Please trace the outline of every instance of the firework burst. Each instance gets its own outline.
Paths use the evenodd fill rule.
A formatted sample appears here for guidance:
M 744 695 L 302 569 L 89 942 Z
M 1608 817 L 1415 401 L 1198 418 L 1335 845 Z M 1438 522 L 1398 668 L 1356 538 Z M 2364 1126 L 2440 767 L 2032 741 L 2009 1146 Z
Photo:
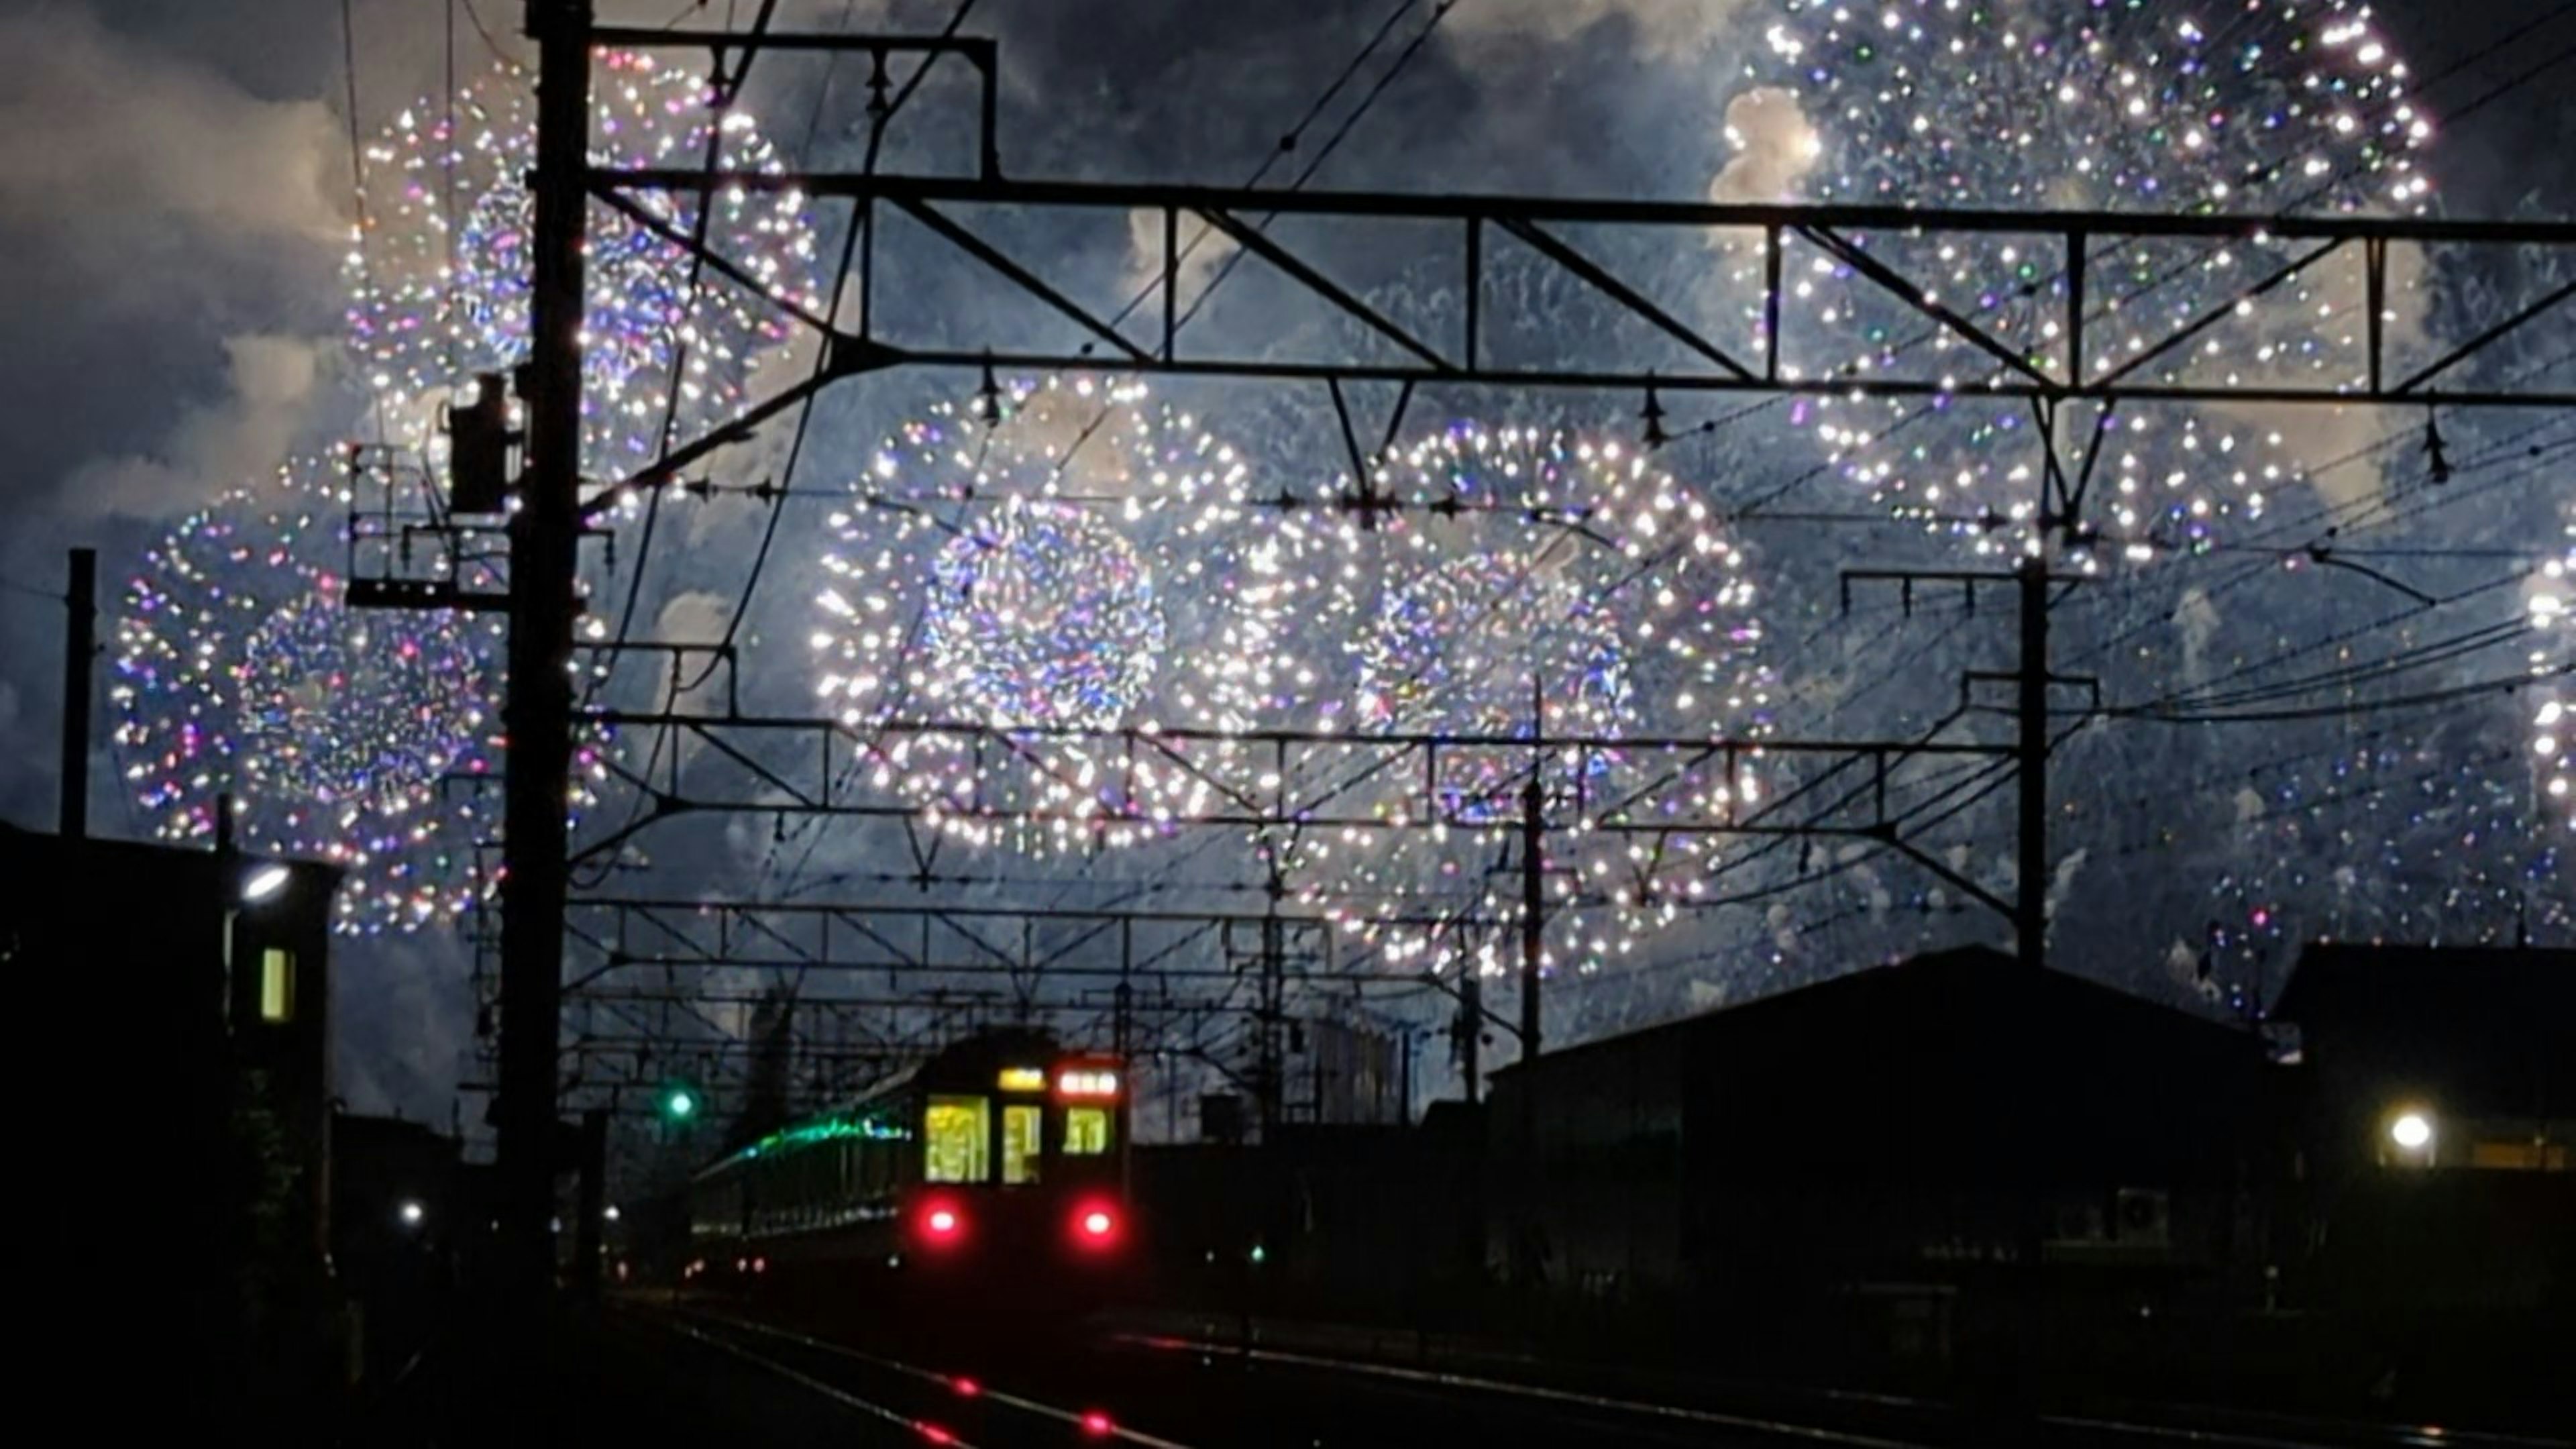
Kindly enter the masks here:
M 447 103 L 426 97 L 397 117 L 365 151 L 364 223 L 345 262 L 352 344 L 384 408 L 390 442 L 424 445 L 436 438 L 435 409 L 477 372 L 507 373 L 525 357 L 531 308 L 533 215 L 526 178 L 534 159 L 534 87 L 526 70 L 500 65 Z M 590 218 L 584 354 L 585 471 L 621 475 L 659 450 L 667 418 L 683 435 L 737 412 L 754 373 L 787 342 L 778 299 L 818 308 L 812 222 L 800 195 L 728 193 L 706 219 L 706 243 L 756 279 L 767 296 L 693 264 L 686 249 L 622 215 L 599 210 Z M 778 170 L 781 162 L 746 111 L 714 112 L 702 77 L 640 55 L 610 52 L 595 75 L 591 160 L 604 166 L 702 165 L 715 138 L 726 169 Z M 691 201 L 674 193 L 637 193 L 635 203 L 682 236 L 696 225 Z
M 2567 828 L 2576 831 L 2576 764 L 2576 717 L 2571 717 L 2565 678 L 2576 662 L 2576 604 L 2569 595 L 2576 587 L 2576 507 L 2570 507 L 2570 521 L 2562 525 L 2561 554 L 2548 560 L 2532 579 L 2526 593 L 2527 618 L 2540 643 L 2528 655 L 2533 675 L 2546 681 L 2534 693 L 2531 746 L 2538 787 L 2546 801 L 2544 808 L 2556 814 Z
M 500 626 L 458 613 L 349 610 L 342 602 L 347 489 L 339 459 L 295 462 L 268 484 L 238 490 L 181 522 L 145 559 L 128 586 L 116 636 L 117 737 L 127 781 L 163 839 L 211 839 L 219 796 L 232 796 L 237 837 L 247 848 L 328 861 L 347 873 L 336 911 L 343 930 L 407 929 L 440 921 L 473 904 L 480 793 L 473 780 L 494 770 Z
M 2363 5 L 2344 0 L 2262 0 L 2191 11 L 2137 3 L 1919 0 L 1853 8 L 1833 0 L 1786 0 L 1745 69 L 1757 97 L 1795 97 L 1794 168 L 1808 200 L 1969 208 L 2194 212 L 2421 211 L 2431 196 L 2419 159 L 2433 128 L 2407 94 L 2407 72 Z M 1804 377 L 1864 377 L 1895 365 L 1944 367 L 1957 391 L 1933 400 L 1820 400 L 1792 410 L 1848 482 L 1893 511 L 1966 536 L 1984 553 L 2039 549 L 2037 499 L 2049 468 L 2091 479 L 2092 521 L 2131 560 L 2200 545 L 2300 480 L 2331 428 L 2231 407 L 2118 411 L 2069 405 L 2048 442 L 2025 403 L 1978 399 L 1979 388 L 2014 371 L 1877 287 L 1842 260 L 1815 249 L 1789 257 L 1782 341 L 1790 364 Z M 1849 240 L 1932 288 L 1991 342 L 2041 376 L 2154 384 L 2361 386 L 2368 382 L 2367 319 L 2339 302 L 2361 294 L 2345 257 L 2299 266 L 2285 243 L 2139 239 L 2095 245 L 2087 261 L 2086 342 L 2079 364 L 2063 323 L 2071 284 L 2058 244 L 2046 235 L 1942 237 L 1852 233 Z M 2406 258 L 2395 259 L 2387 325 L 2402 337 L 2421 314 Z
M 1406 446 L 1374 469 L 1366 489 L 1345 478 L 1341 501 L 1373 500 L 1314 533 L 1303 552 L 1323 588 L 1321 693 L 1303 711 L 1314 727 L 1353 737 L 1353 747 L 1316 746 L 1294 766 L 1301 792 L 1337 800 L 1327 817 L 1369 824 L 1276 834 L 1264 844 L 1303 898 L 1378 947 L 1389 965 L 1500 969 L 1520 917 L 1519 828 L 1534 784 L 1548 821 L 1546 969 L 1592 970 L 1622 958 L 1699 894 L 1698 836 L 1655 834 L 1656 820 L 1708 816 L 1758 797 L 1758 767 L 1745 754 L 1629 746 L 1639 738 L 1755 740 L 1769 725 L 1770 683 L 1753 656 L 1762 637 L 1744 557 L 1716 530 L 1706 505 L 1632 449 L 1544 429 L 1459 425 Z M 1369 740 L 1431 741 L 1416 779 L 1388 779 Z
M 878 785 L 914 799 L 939 826 L 978 844 L 999 843 L 1030 851 L 1127 845 L 1159 834 L 1171 815 L 1205 809 L 1239 752 L 1222 737 L 1191 746 L 1187 765 L 1124 745 L 1115 732 L 1184 727 L 1222 734 L 1248 727 L 1282 685 L 1275 649 L 1300 580 L 1280 570 L 1266 515 L 1249 500 L 1243 459 L 1186 413 L 1151 402 L 1142 386 L 1084 378 L 1020 384 L 979 404 L 936 408 L 883 443 L 847 505 L 828 520 L 836 537 L 811 644 L 821 667 L 817 691 L 862 739 Z M 926 723 L 977 726 L 973 735 L 921 728 Z

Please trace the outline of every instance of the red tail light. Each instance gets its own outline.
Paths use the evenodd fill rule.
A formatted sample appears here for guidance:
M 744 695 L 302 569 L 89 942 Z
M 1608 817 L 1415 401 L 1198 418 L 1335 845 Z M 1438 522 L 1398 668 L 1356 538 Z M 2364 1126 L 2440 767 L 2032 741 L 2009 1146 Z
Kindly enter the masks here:
M 1098 1438 L 1108 1437 L 1114 1430 L 1113 1422 L 1108 1414 L 1098 1411 L 1091 1411 L 1083 1414 L 1081 1418 L 1081 1426 L 1086 1434 Z
M 1077 1242 L 1090 1247 L 1105 1247 L 1115 1243 L 1119 1232 L 1120 1224 L 1116 1212 L 1107 1204 L 1091 1203 L 1078 1209 L 1073 1222 L 1074 1234 Z
M 966 1227 L 966 1218 L 961 1208 L 951 1203 L 940 1202 L 925 1205 L 921 1212 L 920 1222 L 923 1238 L 935 1245 L 953 1244 L 963 1237 Z

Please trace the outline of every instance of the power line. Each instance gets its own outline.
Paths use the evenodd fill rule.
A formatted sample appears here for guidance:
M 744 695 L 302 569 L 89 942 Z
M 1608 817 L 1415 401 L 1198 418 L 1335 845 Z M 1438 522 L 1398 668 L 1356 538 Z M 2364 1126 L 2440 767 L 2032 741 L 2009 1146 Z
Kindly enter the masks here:
M 1418 54 L 1444 18 L 1461 0 L 1439 0 L 1427 21 L 1346 116 L 1291 183 L 1289 190 L 1301 190 L 1315 175 Z M 1229 254 L 1178 321 L 1184 325 L 1201 311 L 1221 285 L 1243 261 L 1246 254 L 1239 249 Z M 1276 214 L 1256 224 L 1257 229 L 1266 231 Z
M 361 286 L 372 292 L 372 227 L 366 204 L 364 149 L 360 118 L 359 82 L 354 33 L 353 0 L 340 0 L 344 93 L 357 241 L 354 249 L 358 259 Z M 390 424 L 382 393 L 371 390 L 378 434 L 390 438 Z
M 2576 14 L 2576 0 L 2563 0 L 2560 4 L 2499 35 L 2477 50 L 2444 65 L 2441 69 L 2426 76 L 2418 84 L 2418 91 L 2428 90 L 2480 61 L 2505 49 L 2516 41 L 2571 14 Z
M 1301 117 L 1279 138 L 1275 148 L 1256 165 L 1242 184 L 1243 188 L 1257 187 L 1282 160 L 1294 152 L 1304 136 L 1419 0 L 1397 0 L 1375 31 L 1323 89 Z M 1114 330 L 1155 294 L 1159 283 L 1148 281 L 1108 322 Z M 1168 261 L 1175 269 L 1216 234 L 1216 228 L 1202 223 L 1188 242 Z M 1303 185 L 1301 177 L 1290 189 Z M 1213 290 L 1214 281 L 1202 293 Z
M 2452 113 L 2448 118 L 2450 124 L 2456 124 L 2525 85 L 2576 57 L 2576 44 L 2570 44 L 2515 76 L 2499 84 Z
M 2449 663 L 2502 646 L 2513 644 L 2531 632 L 2529 625 L 2518 615 L 2493 624 L 2484 625 L 2431 643 L 2399 651 L 2377 659 L 2252 688 L 2230 691 L 2212 691 L 2206 687 L 2164 695 L 2142 707 L 2207 709 L 2268 702 L 2338 688 L 2349 688 L 2393 675 Z
M 487 26 L 476 10 L 472 0 L 458 0 L 472 28 L 492 55 L 498 60 L 514 69 L 521 68 L 524 63 L 504 47 Z
M 2161 273 L 2117 295 L 2085 320 L 2098 320 L 2188 274 L 2221 248 L 2213 244 L 2164 269 Z M 2565 52 L 2490 91 L 2456 114 L 2470 115 L 2567 59 L 2570 52 Z M 2363 164 L 2356 161 L 2297 196 L 2281 211 L 2293 211 L 2358 175 Z M 2415 93 L 2421 94 L 2474 61 L 2508 44 L 2537 26 L 2526 25 L 2512 30 L 2477 53 L 2424 82 Z M 1807 469 L 1765 495 L 1753 506 L 1759 507 L 1831 471 L 1829 464 Z M 1937 326 L 1922 330 L 1892 349 L 1899 356 L 1945 335 L 1945 329 Z M 1910 408 L 1896 423 L 1878 434 L 1883 437 L 1937 410 L 1929 403 Z M 1987 316 L 2009 305 L 2013 297 L 2006 293 L 1990 305 L 1977 309 L 1971 316 Z M 1783 399 L 1771 398 L 1738 410 L 1732 417 L 1744 417 L 1758 410 L 1779 406 Z M 2113 257 L 2120 248 L 2115 244 L 2100 248 L 2086 259 L 2095 263 Z M 2546 19 L 2554 19 L 2576 7 L 2563 4 Z M 2065 279 L 2062 269 L 2044 280 L 2051 284 Z M 2390 104 L 2404 104 L 2402 97 Z
M 2200 714 L 2139 708 L 2102 711 L 2113 717 L 2135 719 L 2165 724 L 2219 724 L 2266 723 L 2354 717 L 2447 704 L 2471 698 L 2513 693 L 2538 681 L 2576 674 L 2576 663 L 2569 663 L 2417 694 L 2364 701 L 2347 705 L 2263 711 L 2242 711 Z

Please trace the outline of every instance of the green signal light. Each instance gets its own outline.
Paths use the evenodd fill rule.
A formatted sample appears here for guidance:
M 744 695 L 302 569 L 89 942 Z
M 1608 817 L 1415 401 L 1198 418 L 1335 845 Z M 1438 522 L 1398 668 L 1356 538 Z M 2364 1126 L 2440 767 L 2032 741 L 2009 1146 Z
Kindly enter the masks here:
M 685 1120 L 695 1115 L 699 1103 L 694 1093 L 685 1087 L 674 1087 L 666 1093 L 663 1104 L 665 1115 L 676 1120 Z

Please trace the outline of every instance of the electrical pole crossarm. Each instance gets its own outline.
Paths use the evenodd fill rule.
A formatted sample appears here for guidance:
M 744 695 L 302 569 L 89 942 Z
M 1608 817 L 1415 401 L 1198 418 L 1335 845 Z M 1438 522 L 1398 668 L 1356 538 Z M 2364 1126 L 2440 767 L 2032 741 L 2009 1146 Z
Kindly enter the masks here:
M 1909 609 L 1915 584 L 1926 582 L 1962 585 L 1972 614 L 1980 586 L 2010 585 L 2016 594 L 2019 650 L 2011 671 L 1970 671 L 1961 683 L 1964 691 L 1976 682 L 2009 679 L 2015 684 L 2015 739 L 2010 751 L 2018 783 L 2016 839 L 2017 879 L 2009 910 L 2018 956 L 2032 968 L 2046 965 L 2047 893 L 2051 867 L 2048 834 L 2047 760 L 2051 748 L 2048 694 L 2053 682 L 2077 684 L 2093 691 L 2098 709 L 2098 680 L 2052 674 L 2049 665 L 2049 614 L 2052 585 L 2086 582 L 2082 576 L 2051 573 L 2044 559 L 2030 558 L 2011 570 L 1853 569 L 1841 574 L 1845 607 L 1854 583 L 1893 583 L 1902 590 Z M 1929 866 L 1934 863 L 1910 848 L 1906 852 Z M 1976 891 L 1982 902 L 1996 904 L 1995 897 Z M 1966 888 L 1970 883 L 1959 877 L 1952 882 Z

